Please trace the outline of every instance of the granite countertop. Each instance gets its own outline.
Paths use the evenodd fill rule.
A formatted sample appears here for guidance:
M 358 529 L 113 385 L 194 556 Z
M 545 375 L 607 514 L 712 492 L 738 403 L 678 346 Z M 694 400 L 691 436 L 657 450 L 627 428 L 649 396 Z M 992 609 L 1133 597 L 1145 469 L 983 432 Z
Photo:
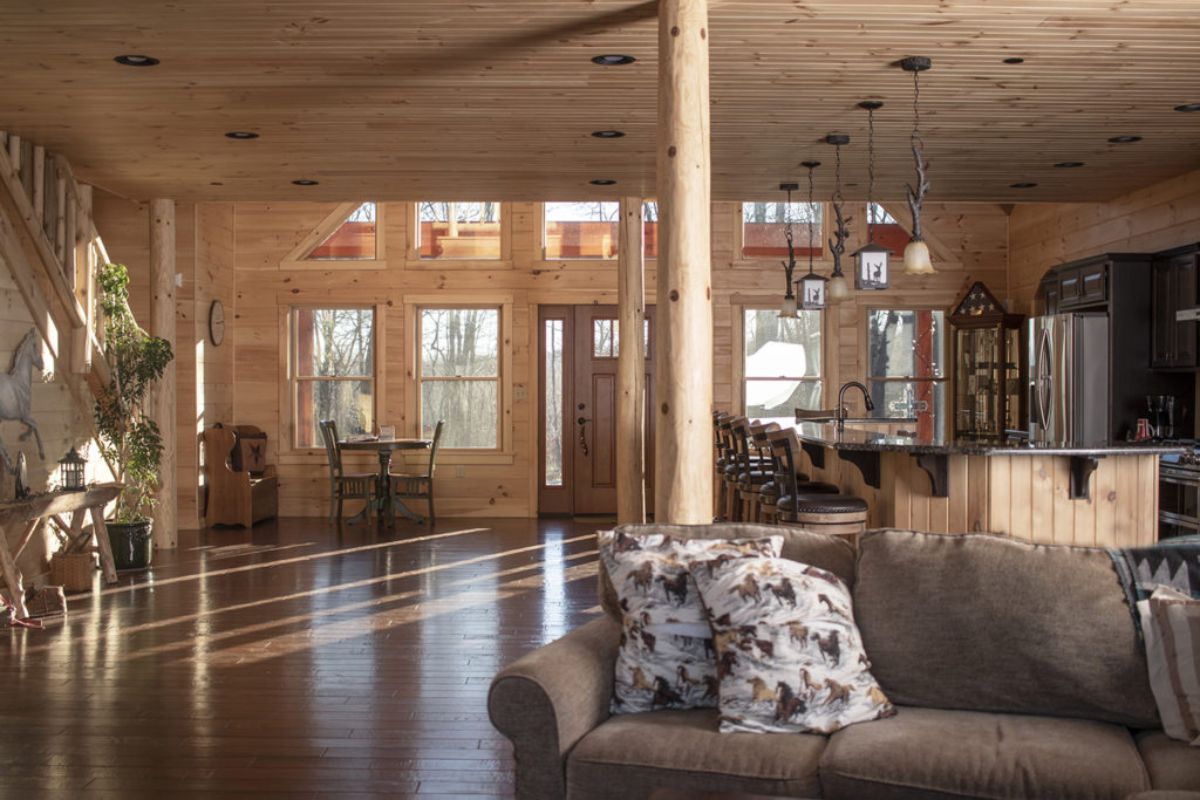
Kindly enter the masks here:
M 1009 444 L 1000 441 L 956 440 L 940 436 L 922 437 L 891 432 L 878 431 L 848 423 L 844 430 L 838 431 L 834 423 L 797 422 L 793 426 L 801 443 L 820 445 L 842 451 L 877 452 L 899 452 L 917 455 L 969 455 L 992 456 L 1051 455 L 1091 457 L 1118 455 L 1157 455 L 1187 452 L 1190 448 L 1159 443 L 1102 443 L 1078 446 Z M 881 418 L 876 424 L 883 426 L 896 425 L 911 429 L 915 427 L 910 422 L 892 423 Z

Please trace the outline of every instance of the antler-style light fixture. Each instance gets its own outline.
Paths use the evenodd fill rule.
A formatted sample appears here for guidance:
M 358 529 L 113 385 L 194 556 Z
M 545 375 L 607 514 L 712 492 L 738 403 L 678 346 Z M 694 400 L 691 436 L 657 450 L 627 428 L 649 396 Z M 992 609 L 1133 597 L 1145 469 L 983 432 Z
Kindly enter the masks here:
M 797 318 L 797 300 L 793 291 L 794 275 L 796 265 L 794 249 L 794 243 L 791 214 L 791 193 L 799 188 L 799 183 L 789 182 L 779 184 L 780 190 L 785 191 L 787 199 L 784 209 L 785 235 L 788 255 L 787 261 L 781 262 L 784 268 L 785 276 L 785 295 L 781 305 L 779 318 Z
M 912 73 L 914 82 L 913 109 L 913 127 L 911 142 L 916 171 L 917 187 L 907 186 L 907 196 L 913 220 L 911 238 L 904 252 L 904 274 L 925 275 L 934 273 L 928 247 L 921 236 L 921 208 L 929 187 L 927 172 L 929 164 L 924 155 L 924 144 L 920 134 L 919 83 L 919 74 L 931 68 L 931 59 L 923 56 L 909 56 L 900 62 L 902 69 Z
M 867 243 L 853 254 L 857 262 L 855 280 L 856 289 L 865 290 L 874 290 L 887 289 L 888 283 L 889 249 L 873 242 L 873 223 L 875 219 L 873 201 L 875 177 L 875 141 L 874 112 L 883 106 L 883 102 L 876 100 L 867 100 L 859 103 L 858 107 L 868 111 L 868 173 L 867 210 Z
M 815 231 L 815 212 L 816 206 L 814 202 L 814 169 L 820 165 L 820 161 L 806 161 L 801 163 L 807 170 L 808 199 L 807 210 L 808 256 L 808 272 L 798 283 L 800 291 L 800 308 L 807 310 L 820 310 L 826 307 L 826 285 L 829 279 L 814 272 Z
M 851 218 L 844 217 L 841 174 L 841 146 L 848 144 L 851 138 L 844 134 L 828 134 L 824 140 L 835 147 L 835 187 L 831 204 L 836 223 L 832 238 L 828 242 L 833 260 L 833 270 L 827 286 L 827 294 L 829 301 L 834 302 L 849 298 L 850 289 L 841 267 L 841 258 L 845 251 L 845 242 L 848 235 L 848 224 Z

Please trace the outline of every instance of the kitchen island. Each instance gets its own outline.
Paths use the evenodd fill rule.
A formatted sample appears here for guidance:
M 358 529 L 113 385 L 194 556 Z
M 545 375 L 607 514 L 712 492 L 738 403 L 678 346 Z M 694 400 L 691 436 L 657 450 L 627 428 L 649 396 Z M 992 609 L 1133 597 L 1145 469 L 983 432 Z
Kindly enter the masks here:
M 1076 447 L 1027 445 L 921 436 L 899 424 L 849 424 L 841 431 L 834 423 L 798 422 L 793 429 L 804 455 L 801 462 L 814 479 L 837 484 L 843 491 L 866 499 L 870 508 L 869 527 L 895 527 L 947 533 L 986 531 L 1037 542 L 1122 547 L 1148 545 L 1157 541 L 1159 456 L 1179 452 L 1184 448 L 1149 444 L 1104 444 Z

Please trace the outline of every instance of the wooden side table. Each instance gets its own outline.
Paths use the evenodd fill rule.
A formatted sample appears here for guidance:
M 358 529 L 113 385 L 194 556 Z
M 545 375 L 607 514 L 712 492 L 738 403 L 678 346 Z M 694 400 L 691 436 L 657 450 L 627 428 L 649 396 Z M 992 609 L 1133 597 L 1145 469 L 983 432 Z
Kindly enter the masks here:
M 23 578 L 16 562 L 21 553 L 38 530 L 52 517 L 70 513 L 69 535 L 73 537 L 81 534 L 86 517 L 90 513 L 104 577 L 107 584 L 117 583 L 117 575 L 104 518 L 104 507 L 118 496 L 123 487 L 118 483 L 94 485 L 83 491 L 59 491 L 35 496 L 21 500 L 0 503 L 0 567 L 12 597 L 12 603 L 18 619 L 28 618 L 28 612 L 24 598 Z

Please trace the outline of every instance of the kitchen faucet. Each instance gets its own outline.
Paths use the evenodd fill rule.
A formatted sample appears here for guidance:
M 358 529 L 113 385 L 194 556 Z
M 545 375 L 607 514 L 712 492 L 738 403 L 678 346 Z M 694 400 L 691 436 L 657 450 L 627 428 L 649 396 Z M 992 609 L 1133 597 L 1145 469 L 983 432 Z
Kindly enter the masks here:
M 868 412 L 874 410 L 874 405 L 866 387 L 863 383 L 856 381 L 851 381 L 841 385 L 838 395 L 838 403 L 836 419 L 837 428 L 839 432 L 844 430 L 845 421 L 847 416 L 847 412 L 844 403 L 844 396 L 847 390 L 852 387 L 858 388 L 862 393 L 864 398 L 865 408 Z

